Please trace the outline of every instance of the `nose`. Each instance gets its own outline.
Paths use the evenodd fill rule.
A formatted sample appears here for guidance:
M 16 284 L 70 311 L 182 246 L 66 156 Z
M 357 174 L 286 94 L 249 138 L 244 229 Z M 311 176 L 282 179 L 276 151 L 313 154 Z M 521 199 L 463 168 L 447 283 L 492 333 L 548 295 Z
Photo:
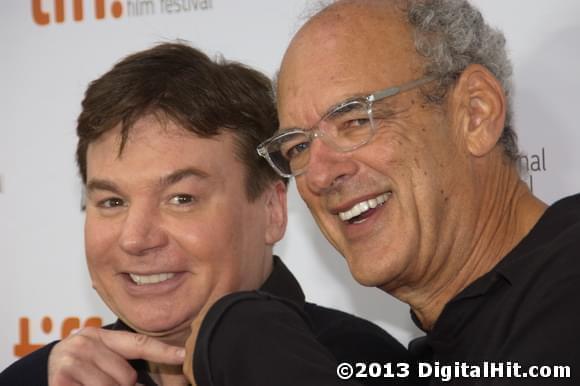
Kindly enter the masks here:
M 341 152 L 335 149 L 320 138 L 320 140 L 314 140 L 311 144 L 309 150 L 309 160 L 307 169 L 302 179 L 309 189 L 316 194 L 324 194 L 338 188 L 344 182 L 357 172 L 358 168 L 357 164 L 351 157 L 351 153 L 347 152 Z M 298 179 L 296 183 L 301 183 Z
M 168 238 L 166 233 L 162 226 L 160 212 L 154 208 L 134 206 L 130 207 L 124 220 L 119 238 L 119 247 L 128 254 L 138 256 L 142 256 L 151 251 L 161 248 L 167 244 Z

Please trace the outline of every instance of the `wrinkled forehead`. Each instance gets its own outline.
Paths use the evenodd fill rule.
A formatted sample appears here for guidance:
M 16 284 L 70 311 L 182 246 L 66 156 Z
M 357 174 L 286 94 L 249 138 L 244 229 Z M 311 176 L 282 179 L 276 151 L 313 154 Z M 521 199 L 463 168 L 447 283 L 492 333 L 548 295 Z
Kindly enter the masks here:
M 302 119 L 308 119 L 307 115 L 320 115 L 331 106 L 346 98 L 364 94 L 412 80 L 422 73 L 423 63 L 414 48 L 412 29 L 406 21 L 404 13 L 398 8 L 385 6 L 385 2 L 350 2 L 327 9 L 310 20 L 294 37 L 283 59 L 278 78 L 278 105 L 282 128 L 290 115 L 295 115 L 297 108 L 305 104 L 309 106 L 310 112 L 302 112 Z

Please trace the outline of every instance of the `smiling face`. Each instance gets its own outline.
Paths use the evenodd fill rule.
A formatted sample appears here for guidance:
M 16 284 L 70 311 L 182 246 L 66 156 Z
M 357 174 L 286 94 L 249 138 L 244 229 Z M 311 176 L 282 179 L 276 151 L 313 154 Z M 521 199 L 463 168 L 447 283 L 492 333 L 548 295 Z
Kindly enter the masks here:
M 253 202 L 248 201 L 245 187 L 246 169 L 236 157 L 233 134 L 226 132 L 209 139 L 201 138 L 167 121 L 162 122 L 153 115 L 139 119 L 131 129 L 124 151 L 119 155 L 119 127 L 107 132 L 89 146 L 87 156 L 87 202 L 85 232 L 86 255 L 94 288 L 112 311 L 135 330 L 152 335 L 187 338 L 190 323 L 207 301 L 233 291 L 255 289 L 264 282 L 271 270 L 273 244 L 281 238 L 285 227 L 285 189 L 282 183 L 275 183 Z
M 339 152 L 318 139 L 310 145 L 310 157 L 307 171 L 296 178 L 297 187 L 327 239 L 344 255 L 355 278 L 364 285 L 380 286 L 389 291 L 402 287 L 419 285 L 434 276 L 445 263 L 461 213 L 461 198 L 470 176 L 460 137 L 442 109 L 426 103 L 419 89 L 414 89 L 376 103 L 374 110 L 377 131 L 371 142 L 351 152 Z M 410 31 L 398 11 L 376 10 L 347 5 L 330 8 L 307 24 L 296 36 L 284 58 L 278 81 L 278 101 L 281 129 L 312 127 L 330 107 L 347 98 L 365 95 L 388 87 L 400 85 L 423 77 L 423 62 L 415 52 Z

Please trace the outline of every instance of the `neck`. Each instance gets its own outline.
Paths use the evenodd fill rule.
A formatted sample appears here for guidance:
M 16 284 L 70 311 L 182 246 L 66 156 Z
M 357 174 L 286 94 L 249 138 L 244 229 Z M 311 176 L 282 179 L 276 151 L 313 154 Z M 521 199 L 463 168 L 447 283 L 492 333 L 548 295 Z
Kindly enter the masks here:
M 520 179 L 515 166 L 509 166 L 500 160 L 497 168 L 486 168 L 490 172 L 479 174 L 483 176 L 474 185 L 474 200 L 461 210 L 450 243 L 431 260 L 440 263 L 427 280 L 412 288 L 401 289 L 395 296 L 410 304 L 425 330 L 431 330 L 447 303 L 477 279 L 492 270 L 531 230 L 546 209 L 546 205 L 531 194 L 527 186 Z
M 158 385 L 185 386 L 190 385 L 183 373 L 182 366 L 178 365 L 170 365 L 160 364 L 148 362 L 149 368 L 149 374 L 154 381 Z
M 152 362 L 147 362 L 148 366 L 148 373 L 158 386 L 167 385 L 183 386 L 190 385 L 183 373 L 182 365 L 170 365 Z M 187 329 L 163 336 L 154 337 L 166 344 L 180 347 L 184 347 L 191 331 L 188 327 Z

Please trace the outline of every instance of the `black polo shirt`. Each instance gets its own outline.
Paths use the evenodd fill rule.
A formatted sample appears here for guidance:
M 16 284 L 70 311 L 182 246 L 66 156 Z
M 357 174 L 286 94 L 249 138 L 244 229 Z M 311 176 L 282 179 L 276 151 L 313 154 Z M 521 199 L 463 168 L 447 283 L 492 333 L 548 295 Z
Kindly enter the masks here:
M 209 386 L 318 386 L 408 384 L 417 384 L 412 377 L 398 379 L 381 377 L 353 377 L 351 381 L 341 380 L 337 375 L 337 363 L 348 362 L 354 366 L 358 363 L 409 363 L 410 358 L 406 349 L 392 337 L 372 323 L 341 311 L 325 308 L 305 301 L 304 295 L 297 281 L 279 259 L 275 257 L 273 272 L 259 291 L 242 292 L 229 295 L 219 300 L 210 310 L 203 321 L 196 344 L 194 359 L 194 372 L 198 385 Z
M 474 377 L 459 376 L 444 383 L 441 376 L 432 378 L 432 384 L 481 385 L 580 385 L 580 313 L 577 308 L 580 304 L 580 195 L 575 195 L 561 200 L 549 207 L 539 221 L 525 238 L 489 272 L 466 288 L 446 305 L 434 327 L 425 337 L 417 339 L 410 344 L 410 350 L 425 360 L 430 360 L 434 370 L 434 363 L 453 365 L 450 371 L 462 373 L 462 369 L 456 369 L 457 365 L 478 366 L 481 375 L 477 378 L 477 369 L 472 370 Z M 553 373 L 561 372 L 566 376 L 566 368 L 558 369 L 553 366 L 568 366 L 571 378 L 556 378 Z M 549 377 L 534 377 L 539 374 L 544 375 L 551 373 Z M 515 369 L 519 364 L 518 377 L 514 375 Z M 416 324 L 421 327 L 416 317 L 412 315 Z M 495 367 L 492 378 L 491 366 Z

